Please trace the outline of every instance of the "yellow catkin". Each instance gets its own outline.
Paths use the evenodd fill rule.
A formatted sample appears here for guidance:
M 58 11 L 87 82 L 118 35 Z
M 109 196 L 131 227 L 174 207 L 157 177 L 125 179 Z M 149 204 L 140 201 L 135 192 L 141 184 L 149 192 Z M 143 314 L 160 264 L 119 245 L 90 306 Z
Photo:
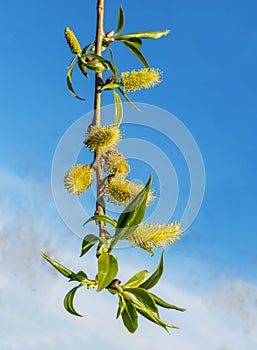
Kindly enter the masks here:
M 87 190 L 87 188 L 91 185 L 92 181 L 93 171 L 90 166 L 83 164 L 77 164 L 67 171 L 67 172 L 64 179 L 64 183 L 65 187 L 68 191 L 69 192 L 74 195 L 79 195 Z
M 116 205 L 125 206 L 127 206 L 137 195 L 143 188 L 144 186 L 140 184 L 138 184 L 128 180 L 118 179 L 114 177 L 108 180 L 105 186 L 105 195 L 107 198 L 108 202 L 110 202 Z M 147 200 L 147 205 L 148 205 L 152 204 L 155 197 L 153 196 L 152 192 L 149 192 Z
M 81 47 L 74 33 L 70 28 L 66 27 L 64 33 L 66 40 L 73 54 L 78 54 L 82 51 L 81 48 Z
M 117 145 L 121 140 L 121 132 L 119 128 L 115 126 L 111 125 L 109 126 L 90 126 L 87 132 L 85 141 L 84 142 L 90 149 L 91 153 L 97 150 L 101 151 L 105 151 L 110 149 L 116 147 Z
M 106 152 L 102 155 L 103 165 L 104 171 L 110 175 L 125 177 L 127 176 L 130 170 L 130 168 L 127 161 L 123 155 L 122 154 L 122 153 L 117 150 L 112 150 L 107 152 Z
M 162 247 L 166 247 L 172 243 L 175 243 L 180 237 L 183 233 L 182 229 L 179 223 L 175 222 L 175 223 L 162 224 L 156 223 L 143 223 L 139 225 L 133 233 L 128 239 L 132 246 L 139 246 L 145 248 L 150 248 L 155 247 L 157 248 Z
M 162 81 L 162 73 L 159 69 L 151 68 L 144 68 L 137 71 L 126 72 L 122 72 L 121 75 L 121 84 L 126 92 L 131 92 L 138 91 L 138 90 L 151 88 L 158 84 Z

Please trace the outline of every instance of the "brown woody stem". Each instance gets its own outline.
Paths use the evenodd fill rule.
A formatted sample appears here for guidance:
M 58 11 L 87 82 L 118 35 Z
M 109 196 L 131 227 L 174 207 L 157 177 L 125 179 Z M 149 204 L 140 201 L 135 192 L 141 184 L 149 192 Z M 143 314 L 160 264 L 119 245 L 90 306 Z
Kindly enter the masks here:
M 94 155 L 94 168 L 96 173 L 97 187 L 97 195 L 95 215 L 105 215 L 105 204 L 103 196 L 103 176 L 101 164 L 101 156 L 99 151 L 96 151 Z M 97 0 L 97 21 L 96 30 L 95 49 L 95 53 L 100 56 L 102 56 L 102 40 L 104 36 L 104 0 Z M 91 125 L 100 126 L 101 124 L 101 109 L 102 93 L 101 89 L 102 79 L 102 73 L 95 73 L 95 86 L 94 109 L 94 116 Z M 99 229 L 99 235 L 106 238 L 111 237 L 107 230 L 104 222 L 97 222 Z

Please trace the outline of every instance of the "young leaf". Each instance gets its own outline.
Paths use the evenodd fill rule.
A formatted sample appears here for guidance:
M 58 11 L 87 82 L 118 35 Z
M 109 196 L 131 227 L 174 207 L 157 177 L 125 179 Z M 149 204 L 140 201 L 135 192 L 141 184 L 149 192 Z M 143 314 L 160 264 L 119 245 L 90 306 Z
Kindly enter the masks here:
M 144 289 L 140 288 L 126 288 L 126 292 L 127 291 L 135 296 L 139 302 L 140 301 L 147 309 L 149 309 L 155 313 L 159 314 L 158 313 L 158 310 L 154 300 L 152 296 Z
M 120 215 L 117 222 L 116 228 L 118 229 L 128 227 L 132 227 L 136 225 L 140 224 L 144 217 L 146 206 L 147 199 L 151 185 L 152 181 L 152 175 L 150 175 L 149 179 L 146 185 L 145 186 L 134 199 L 128 205 Z
M 73 273 L 71 277 L 70 276 L 70 281 L 77 281 L 83 283 L 87 283 L 91 281 L 89 280 L 88 280 L 87 276 L 84 271 L 80 271 L 76 273 Z
M 126 303 L 124 298 L 122 294 L 118 294 L 119 302 L 118 311 L 117 309 L 116 319 L 120 318 L 119 317 L 123 312 L 126 306 Z
M 168 303 L 163 300 L 155 295 L 156 294 L 150 293 L 149 293 L 153 298 L 156 304 L 164 308 L 171 309 L 172 309 L 183 312 L 187 310 L 186 309 L 178 307 L 174 305 Z
M 89 76 L 87 72 L 87 67 L 85 63 L 83 61 L 79 55 L 78 57 L 78 65 L 82 73 L 85 75 L 88 80 L 89 78 Z
M 159 264 L 158 264 L 157 268 L 153 274 L 144 282 L 139 286 L 140 288 L 149 289 L 153 287 L 157 284 L 161 277 L 163 273 L 163 256 L 164 252 L 162 252 Z
M 97 291 L 100 291 L 109 285 L 115 277 L 118 271 L 118 265 L 116 257 L 113 256 L 108 253 L 104 252 L 105 253 L 102 253 L 98 259 L 98 287 Z
M 152 180 L 152 176 L 151 174 L 148 181 L 145 186 L 139 193 L 128 205 L 120 215 L 118 220 L 116 226 L 115 234 L 110 245 L 109 251 L 110 253 L 119 240 L 123 240 L 128 238 L 133 232 L 136 228 L 138 224 L 142 221 L 145 213 L 147 199 L 151 184 Z
M 145 67 L 149 67 L 149 66 L 144 56 L 140 50 L 135 46 L 131 44 L 129 40 L 121 40 L 121 41 L 135 56 L 142 62 Z
M 57 262 L 53 260 L 45 254 L 42 252 L 41 251 L 41 256 L 45 259 L 54 267 L 62 274 L 66 277 L 70 278 L 74 273 L 70 270 Z
M 123 286 L 124 290 L 126 288 L 135 288 L 139 286 L 146 277 L 147 276 L 149 272 L 147 270 L 144 270 L 140 271 L 130 278 Z
M 126 102 L 129 102 L 132 107 L 138 111 L 140 111 L 140 109 L 133 103 L 125 92 L 120 88 L 118 88 L 118 89 L 126 100 L 128 101 Z
M 125 326 L 127 328 L 130 333 L 134 333 L 138 327 L 138 317 L 135 306 L 128 300 L 126 298 L 125 303 L 126 301 L 126 305 L 121 315 L 122 315 L 122 319 Z
M 96 236 L 92 234 L 88 234 L 90 235 L 85 236 L 82 243 L 82 248 L 80 257 L 81 257 L 87 253 L 99 240 L 99 237 Z
M 77 61 L 74 61 L 70 66 L 68 70 L 67 77 L 67 85 L 69 90 L 72 95 L 80 100 L 85 100 L 85 99 L 78 96 L 75 92 L 72 85 L 72 73 L 74 68 L 77 63 Z
M 172 328 L 176 328 L 178 329 L 179 327 L 173 325 L 165 322 L 161 320 L 158 316 L 148 309 L 144 307 L 141 307 L 137 304 L 135 304 L 135 307 L 138 312 L 143 316 L 152 322 L 160 326 L 166 330 L 169 334 L 167 327 Z
M 121 100 L 119 94 L 115 91 L 113 90 L 114 99 L 115 103 L 115 108 L 114 125 L 115 123 L 118 127 L 121 124 L 123 116 L 123 108 Z
M 83 317 L 82 315 L 78 314 L 74 308 L 73 303 L 74 296 L 78 288 L 79 288 L 83 285 L 81 284 L 80 284 L 69 291 L 65 297 L 63 302 L 64 304 L 65 309 L 70 313 L 74 315 L 79 317 Z
M 116 220 L 114 220 L 109 217 L 105 215 L 95 215 L 93 216 L 86 221 L 83 225 L 84 226 L 88 223 L 92 221 L 102 221 L 107 223 L 111 225 L 115 228 L 116 226 Z
M 102 87 L 102 90 L 112 90 L 120 87 L 120 84 L 118 83 L 114 83 L 116 84 L 107 84 Z
M 139 50 L 141 50 L 142 42 L 142 40 L 138 38 L 133 38 L 133 37 L 129 39 L 124 39 L 120 41 L 125 41 L 130 43 L 131 46 L 133 46 Z
M 171 31 L 169 30 L 166 30 L 162 31 L 158 31 L 140 32 L 135 32 L 133 33 L 120 35 L 115 37 L 115 40 L 125 40 L 133 38 L 146 39 L 158 39 L 163 36 L 165 36 Z
M 109 67 L 106 63 L 99 61 L 95 60 L 90 62 L 89 63 L 88 61 L 86 65 L 88 69 L 89 69 L 95 72 L 96 73 L 101 73 L 106 71 L 110 68 Z
M 125 19 L 124 12 L 122 8 L 122 5 L 120 5 L 118 15 L 118 21 L 116 33 L 117 34 L 121 32 L 123 28 L 125 23 Z
M 152 248 L 145 246 L 141 245 L 143 246 L 138 247 L 140 248 L 151 254 L 151 256 L 154 256 L 154 250 L 153 252 Z

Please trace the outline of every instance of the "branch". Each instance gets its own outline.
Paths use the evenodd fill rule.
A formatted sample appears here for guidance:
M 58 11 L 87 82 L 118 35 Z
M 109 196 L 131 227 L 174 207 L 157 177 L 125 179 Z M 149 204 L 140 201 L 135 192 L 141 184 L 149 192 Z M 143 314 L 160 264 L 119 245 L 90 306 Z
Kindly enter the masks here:
M 97 187 L 97 195 L 95 215 L 105 215 L 105 204 L 102 191 L 101 191 L 103 184 L 103 176 L 101 164 L 101 155 L 99 151 L 96 151 L 94 155 L 94 162 L 93 162 L 96 173 Z M 102 56 L 102 41 L 104 34 L 104 0 L 98 0 L 97 5 L 97 21 L 96 30 L 95 49 L 95 53 L 100 56 Z M 102 93 L 101 89 L 102 83 L 102 73 L 95 73 L 95 85 L 94 108 L 94 116 L 91 125 L 101 126 L 101 109 Z M 109 238 L 110 236 L 105 226 L 105 222 L 97 222 L 99 229 L 99 236 L 102 237 Z

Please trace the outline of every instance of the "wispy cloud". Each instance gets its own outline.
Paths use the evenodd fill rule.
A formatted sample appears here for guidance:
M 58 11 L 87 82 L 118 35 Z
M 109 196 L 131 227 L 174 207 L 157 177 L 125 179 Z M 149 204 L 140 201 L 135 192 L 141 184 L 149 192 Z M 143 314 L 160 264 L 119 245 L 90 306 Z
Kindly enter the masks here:
M 94 291 L 79 290 L 75 303 L 76 308 L 86 316 L 81 319 L 68 314 L 62 307 L 62 298 L 72 286 L 45 263 L 39 256 L 40 250 L 46 250 L 55 258 L 60 258 L 63 263 L 78 269 L 87 263 L 87 268 L 93 273 L 95 266 L 94 258 L 85 260 L 74 257 L 79 255 L 79 239 L 73 235 L 69 235 L 53 207 L 50 189 L 47 184 L 39 183 L 33 178 L 21 178 L 6 170 L 0 170 L 2 196 L 0 202 L 0 242 L 1 246 L 0 267 L 0 287 L 1 327 L 0 348 L 4 350 L 47 349 L 81 350 L 86 348 L 95 349 L 129 349 L 156 350 L 161 348 L 187 350 L 251 350 L 257 347 L 257 339 L 255 330 L 257 322 L 257 287 L 241 281 L 230 281 L 214 288 L 207 294 L 203 291 L 201 295 L 192 293 L 190 283 L 186 288 L 179 286 L 175 287 L 165 278 L 158 288 L 158 293 L 164 298 L 187 308 L 186 313 L 178 313 L 163 309 L 162 315 L 164 319 L 181 326 L 180 330 L 173 331 L 170 336 L 150 323 L 140 318 L 140 327 L 135 335 L 129 335 L 121 324 L 121 320 L 115 321 L 116 300 L 106 292 L 99 294 Z M 124 256 L 122 260 L 122 269 L 127 276 L 133 271 L 137 271 L 136 262 Z

